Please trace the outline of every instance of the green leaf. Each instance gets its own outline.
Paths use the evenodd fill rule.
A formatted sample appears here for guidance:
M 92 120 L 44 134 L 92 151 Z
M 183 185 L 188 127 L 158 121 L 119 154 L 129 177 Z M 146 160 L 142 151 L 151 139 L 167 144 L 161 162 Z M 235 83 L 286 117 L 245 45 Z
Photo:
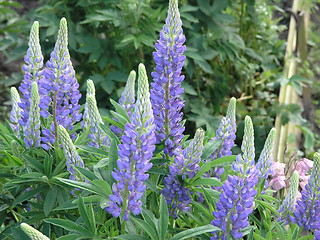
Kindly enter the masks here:
M 117 136 L 104 124 L 100 124 L 101 129 L 107 134 L 110 139 L 111 140 L 115 140 L 118 145 L 120 142 Z M 123 125 L 122 128 L 123 130 Z
M 130 120 L 128 120 L 124 117 L 118 113 L 111 110 L 110 113 L 118 120 L 121 125 L 125 126 L 129 121 Z
M 62 236 L 56 239 L 57 240 L 74 240 L 81 239 L 82 235 L 80 234 L 67 234 L 69 235 Z
M 160 210 L 160 216 L 158 224 L 158 231 L 159 239 L 165 239 L 165 237 L 167 233 L 169 221 L 169 216 L 168 207 L 165 199 L 163 195 L 161 193 L 160 198 L 160 207 L 159 212 Z
M 75 165 L 76 170 L 82 175 L 88 179 L 90 181 L 94 181 L 92 180 L 98 179 L 96 175 L 90 171 L 86 169 L 76 166 Z
M 26 155 L 24 155 L 24 159 L 34 168 L 39 172 L 44 174 L 44 168 L 42 164 L 36 159 L 35 159 L 32 157 L 30 157 Z
M 38 194 L 44 191 L 47 187 L 43 186 L 45 187 L 42 187 L 30 190 L 30 191 L 25 192 L 18 197 L 16 199 L 12 204 L 14 206 L 26 200 L 28 200 Z
M 133 220 L 138 227 L 148 234 L 151 239 L 153 240 L 157 240 L 158 238 L 157 233 L 154 228 L 153 229 L 151 225 L 150 227 L 150 224 L 145 221 L 142 220 L 137 218 L 132 217 L 131 219 Z
M 89 237 L 87 236 L 92 236 L 90 232 L 88 230 L 72 221 L 64 219 L 55 219 L 51 218 L 53 219 L 44 219 L 45 222 L 53 224 L 53 225 L 61 227 L 69 231 L 75 232 L 83 234 L 83 235 Z
M 45 198 L 43 208 L 45 216 L 47 217 L 50 212 L 53 208 L 54 205 L 56 201 L 57 191 L 57 187 L 54 187 L 50 190 L 49 190 Z
M 203 152 L 201 158 L 202 160 L 203 158 L 203 160 L 208 158 L 221 144 L 222 143 L 222 139 L 216 139 L 218 140 L 211 141 L 207 143 L 204 147 Z
M 118 153 L 118 148 L 117 144 L 115 140 L 111 140 L 110 150 L 109 154 L 108 171 L 108 183 L 109 183 L 111 187 L 112 185 L 115 181 L 112 176 L 112 171 L 117 167 Z
M 92 147 L 85 145 L 80 145 L 76 146 L 76 147 L 86 152 L 90 153 L 104 157 L 107 157 L 108 156 L 108 152 L 98 148 Z
M 150 240 L 150 239 L 141 235 L 131 234 L 126 234 L 122 235 L 113 237 L 115 239 L 130 240 Z
M 110 185 L 105 181 L 100 179 L 96 179 L 92 181 L 92 185 L 93 184 L 98 188 L 99 188 L 104 195 L 103 195 L 104 197 L 108 196 L 112 194 L 112 191 Z
M 236 157 L 236 155 L 228 155 L 230 156 L 226 156 L 213 160 L 210 164 L 212 165 L 210 166 L 215 166 L 215 167 L 219 166 L 223 166 L 228 165 L 233 162 L 235 161 Z
M 95 235 L 95 230 L 96 232 L 95 225 L 90 219 L 89 216 L 88 211 L 85 205 L 82 197 L 80 195 L 79 197 L 78 206 L 80 215 L 86 226 L 90 230 L 93 235 Z
M 107 122 L 111 124 L 112 125 L 113 125 L 121 129 L 124 129 L 124 126 L 118 122 L 108 117 L 104 116 L 102 116 L 102 119 Z M 103 127 L 101 128 L 107 133 Z
M 127 120 L 128 123 L 130 120 L 130 119 L 128 115 L 126 110 L 118 103 L 111 99 L 110 100 L 111 104 L 115 107 L 117 113 L 118 113 Z
M 57 177 L 55 178 L 62 182 L 68 185 L 73 187 L 78 188 L 89 191 L 90 192 L 97 194 L 101 196 L 104 196 L 104 192 L 101 192 L 101 190 L 95 186 L 89 183 L 85 182 L 80 182 L 68 179 L 66 179 Z
M 212 74 L 213 74 L 213 71 L 211 67 L 208 63 L 207 61 L 203 60 L 195 60 L 195 63 L 203 70 L 207 73 Z
M 203 185 L 214 186 L 222 186 L 222 184 L 220 180 L 216 178 L 212 178 L 214 177 L 210 178 L 199 178 L 194 181 L 191 184 L 190 182 L 190 186 L 199 186 Z
M 190 229 L 183 231 L 177 234 L 170 239 L 171 240 L 180 240 L 189 238 L 200 235 L 204 233 L 217 231 L 221 230 L 221 229 L 210 224 L 208 225 L 207 225 Z

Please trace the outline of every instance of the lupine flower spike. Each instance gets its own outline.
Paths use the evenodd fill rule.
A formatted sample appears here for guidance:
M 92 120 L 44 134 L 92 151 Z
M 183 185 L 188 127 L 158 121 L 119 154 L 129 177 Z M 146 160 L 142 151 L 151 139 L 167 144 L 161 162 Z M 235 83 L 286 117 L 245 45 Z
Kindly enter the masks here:
M 26 125 L 24 126 L 24 130 L 25 136 L 24 140 L 27 148 L 35 147 L 39 147 L 40 145 L 40 110 L 39 106 L 40 100 L 38 90 L 38 84 L 35 82 L 32 83 L 31 98 L 31 102 L 30 106 L 29 115 Z
M 21 94 L 21 103 L 19 103 L 21 110 L 21 118 L 19 122 L 22 127 L 26 125 L 29 117 L 29 113 L 31 100 L 31 93 L 32 83 L 36 81 L 39 85 L 39 82 L 42 77 L 42 73 L 41 69 L 43 66 L 43 58 L 40 45 L 39 38 L 39 22 L 35 21 L 32 26 L 30 33 L 29 41 L 28 45 L 29 47 L 26 55 L 24 58 L 25 64 L 23 65 L 24 77 L 19 87 Z
M 201 159 L 203 148 L 204 131 L 202 129 L 198 129 L 196 133 L 194 138 L 188 146 L 188 147 L 183 150 L 181 155 L 176 156 L 174 162 L 169 168 L 169 175 L 165 177 L 164 182 L 165 187 L 162 191 L 162 193 L 165 197 L 170 209 L 170 213 L 174 218 L 178 218 L 177 211 L 187 211 L 191 208 L 187 205 L 191 204 L 190 189 L 183 185 L 183 181 L 194 177 L 196 173 L 199 169 L 199 163 Z
M 26 233 L 31 240 L 51 240 L 46 236 L 44 235 L 40 232 L 29 225 L 25 223 L 21 223 L 20 227 L 23 231 L 24 232 Z
M 296 171 L 292 174 L 290 186 L 287 194 L 280 207 L 278 212 L 281 214 L 281 217 L 279 217 L 278 221 L 285 221 L 287 225 L 288 222 L 289 224 L 290 219 L 290 215 L 291 215 L 295 208 L 298 193 L 299 181 L 299 175 L 297 171 Z
M 212 140 L 222 139 L 222 142 L 220 146 L 209 158 L 213 160 L 220 157 L 227 156 L 232 154 L 231 150 L 234 146 L 234 142 L 236 137 L 236 119 L 235 115 L 236 107 L 236 100 L 234 97 L 230 99 L 226 116 L 221 121 L 219 127 L 216 132 L 216 135 Z
M 307 184 L 304 189 L 301 193 L 301 198 L 297 202 L 296 209 L 293 216 L 291 217 L 291 221 L 298 224 L 300 227 L 304 227 L 305 230 L 310 231 L 310 230 L 315 231 L 320 230 L 320 220 L 319 216 L 320 208 L 320 154 L 315 152 L 314 157 L 314 163 L 310 177 Z
M 135 85 L 136 73 L 135 71 L 131 71 L 128 77 L 126 85 L 124 91 L 123 91 L 119 100 L 119 104 L 124 107 L 130 117 L 131 114 L 131 111 L 133 107 L 133 105 L 135 101 Z
M 20 126 L 19 122 L 18 122 L 21 117 L 21 110 L 18 104 L 21 102 L 19 94 L 16 88 L 15 87 L 11 87 L 11 93 L 12 105 L 12 109 L 10 115 L 10 124 L 15 134 L 19 137 L 20 135 Z
M 123 91 L 119 100 L 119 104 L 126 110 L 129 117 L 130 118 L 131 117 L 134 104 L 135 100 L 135 85 L 136 73 L 135 71 L 131 71 L 127 80 L 127 82 L 124 91 Z M 119 128 L 115 126 L 111 126 L 110 128 L 115 134 L 119 136 L 122 135 L 123 131 Z
M 256 166 L 260 171 L 260 177 L 264 179 L 266 179 L 271 172 L 270 166 L 271 167 L 273 161 L 272 157 L 274 141 L 276 133 L 276 129 L 274 128 L 272 129 L 271 129 L 265 142 L 264 147 L 261 153 Z
M 75 76 L 75 72 L 73 68 L 68 49 L 68 36 L 67 23 L 65 18 L 62 18 L 60 22 L 60 26 L 56 43 L 53 51 L 50 55 L 50 60 L 46 63 L 46 67 L 44 70 L 45 81 L 43 84 L 43 88 L 49 93 L 50 97 L 39 106 L 44 110 L 48 110 L 50 103 L 52 110 L 52 123 L 49 129 L 43 129 L 42 145 L 44 149 L 49 149 L 54 144 L 58 126 L 61 125 L 68 130 L 73 130 L 73 124 L 81 120 L 81 115 L 79 111 L 80 106 L 78 100 L 82 97 L 78 89 L 79 85 Z
M 79 155 L 67 131 L 63 126 L 59 125 L 58 128 L 58 134 L 63 150 L 66 160 L 66 164 L 68 172 L 69 170 L 70 175 L 69 179 L 78 181 L 81 180 L 77 173 L 76 174 L 75 166 L 84 168 L 84 163 L 80 156 Z
M 97 103 L 95 97 L 95 89 L 94 84 L 92 80 L 88 80 L 87 83 L 87 91 L 85 108 L 83 118 L 83 124 L 84 130 L 88 132 L 88 137 L 91 139 L 87 145 L 98 148 L 103 146 L 101 145 L 108 145 L 109 143 L 109 139 L 107 136 L 102 130 L 100 126 L 103 122 L 97 106 Z
M 151 100 L 155 118 L 157 143 L 164 141 L 165 145 L 164 153 L 173 156 L 175 150 L 179 147 L 183 137 L 184 127 L 181 122 L 183 114 L 181 111 L 184 106 L 184 103 L 181 97 L 183 90 L 181 87 L 181 83 L 184 79 L 184 75 L 181 75 L 183 65 L 186 57 L 183 54 L 186 48 L 184 44 L 185 40 L 185 36 L 183 35 L 182 24 L 178 8 L 178 0 L 170 0 L 166 22 L 160 33 L 160 38 L 155 45 L 156 50 L 153 54 L 156 66 L 152 75 L 154 81 L 151 85 Z
M 122 215 L 125 221 L 129 220 L 129 214 L 130 212 L 136 215 L 140 214 L 142 210 L 142 205 L 141 198 L 147 188 L 144 183 L 149 177 L 149 175 L 145 173 L 152 167 L 150 160 L 155 149 L 155 143 L 156 141 L 154 132 L 155 128 L 153 121 L 154 119 L 150 99 L 148 81 L 145 68 L 143 64 L 139 64 L 139 69 L 137 101 L 134 106 L 133 113 L 129 122 L 125 126 L 118 152 L 119 156 L 117 163 L 118 169 L 114 169 L 112 173 L 113 178 L 117 181 L 112 187 L 113 195 L 110 195 L 110 199 L 109 206 L 104 209 L 115 217 Z
M 251 119 L 248 115 L 245 119 L 245 125 L 244 136 L 241 148 L 243 154 L 238 154 L 236 161 L 233 165 L 233 169 L 237 172 L 237 175 L 229 175 L 222 187 L 222 191 L 219 202 L 216 203 L 216 209 L 213 213 L 215 218 L 212 222 L 212 225 L 216 226 L 222 229 L 222 231 L 216 231 L 211 238 L 213 240 L 241 239 L 244 234 L 240 231 L 249 225 L 248 216 L 252 213 L 253 209 L 254 196 L 255 196 L 257 192 L 254 187 L 257 182 L 257 171 L 254 164 L 254 140 L 253 127 Z

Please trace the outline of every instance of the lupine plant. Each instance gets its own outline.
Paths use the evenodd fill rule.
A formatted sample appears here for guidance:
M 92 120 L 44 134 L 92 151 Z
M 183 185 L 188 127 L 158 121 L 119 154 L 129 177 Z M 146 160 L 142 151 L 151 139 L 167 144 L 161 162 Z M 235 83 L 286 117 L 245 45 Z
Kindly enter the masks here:
M 29 45 L 23 68 L 25 75 L 19 88 L 20 94 L 13 88 L 10 121 L 0 125 L 0 239 L 32 240 L 47 239 L 69 240 L 84 239 L 140 239 L 144 240 L 221 239 L 277 239 L 281 240 L 320 239 L 320 154 L 315 153 L 313 163 L 297 169 L 310 178 L 299 198 L 298 172 L 294 172 L 289 179 L 285 179 L 284 167 L 272 158 L 275 130 L 271 129 L 260 156 L 256 158 L 254 129 L 251 117 L 246 116 L 240 155 L 234 155 L 236 124 L 236 99 L 231 97 L 226 116 L 222 120 L 213 140 L 203 129 L 197 129 L 193 137 L 184 136 L 182 87 L 185 43 L 177 0 L 170 0 L 167 19 L 156 44 L 154 56 L 155 64 L 150 87 L 147 72 L 142 62 L 138 67 L 137 93 L 135 89 L 136 71 L 131 72 L 122 95 L 118 102 L 110 100 L 115 109 L 110 111 L 110 115 L 100 115 L 101 103 L 96 101 L 94 82 L 88 79 L 86 99 L 82 108 L 79 103 L 81 97 L 68 49 L 68 35 L 66 18 L 61 19 L 57 40 L 49 59 L 44 68 L 39 39 L 39 22 L 34 22 L 31 31 Z M 281 176 L 281 187 L 291 186 L 281 194 L 273 187 L 274 179 Z M 209 175 L 218 171 L 223 170 L 223 174 Z

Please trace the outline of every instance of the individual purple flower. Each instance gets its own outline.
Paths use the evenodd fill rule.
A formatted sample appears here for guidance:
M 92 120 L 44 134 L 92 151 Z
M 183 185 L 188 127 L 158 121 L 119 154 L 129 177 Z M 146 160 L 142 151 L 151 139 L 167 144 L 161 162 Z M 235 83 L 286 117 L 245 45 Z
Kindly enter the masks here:
M 110 197 L 109 206 L 105 208 L 107 212 L 111 214 L 115 217 L 122 215 L 126 222 L 129 218 L 129 213 L 136 215 L 140 214 L 142 210 L 142 202 L 140 200 L 146 189 L 144 182 L 150 177 L 146 172 L 152 167 L 150 160 L 155 149 L 155 144 L 156 140 L 154 130 L 155 130 L 153 113 L 151 105 L 147 74 L 144 65 L 140 63 L 138 70 L 139 74 L 138 83 L 138 89 L 137 100 L 134 106 L 133 113 L 129 121 L 125 126 L 118 152 L 119 156 L 117 163 L 118 168 L 111 173 L 116 182 L 112 187 L 113 194 Z
M 299 183 L 299 175 L 297 171 L 296 171 L 292 174 L 290 186 L 288 190 L 287 194 L 280 207 L 278 211 L 281 215 L 278 219 L 278 221 L 285 221 L 286 224 L 288 224 L 290 220 L 290 216 L 295 209 L 295 207 L 297 199 Z
M 67 131 L 63 126 L 59 125 L 58 128 L 58 134 L 61 145 L 62 146 L 64 155 L 66 159 L 66 163 L 67 169 L 70 174 L 70 179 L 73 180 L 78 181 L 82 180 L 82 179 L 76 171 L 75 167 L 79 167 L 84 168 L 84 163 L 83 161 L 79 155 Z
M 154 81 L 151 85 L 151 101 L 154 113 L 156 128 L 157 143 L 164 141 L 165 146 L 164 153 L 172 157 L 176 148 L 180 148 L 183 137 L 184 127 L 182 123 L 182 109 L 184 106 L 184 102 L 181 97 L 184 90 L 181 87 L 181 83 L 184 79 L 184 75 L 181 75 L 183 65 L 186 57 L 183 54 L 186 48 L 184 44 L 185 40 L 185 36 L 183 35 L 182 24 L 178 8 L 178 0 L 170 0 L 166 22 L 163 28 L 160 32 L 160 38 L 155 45 L 156 50 L 153 54 L 156 66 L 151 75 Z
M 236 104 L 236 100 L 233 96 L 233 98 L 231 98 L 229 103 L 227 112 L 226 117 L 223 117 L 220 123 L 219 127 L 216 132 L 216 136 L 210 141 L 213 141 L 218 139 L 222 139 L 222 143 L 209 158 L 213 160 L 217 158 L 223 157 L 225 156 L 232 155 L 231 149 L 234 147 L 234 142 L 236 138 L 236 120 L 235 116 Z
M 50 107 L 52 110 L 52 123 L 50 127 L 43 130 L 42 145 L 44 149 L 49 149 L 55 141 L 55 137 L 57 136 L 57 131 L 58 125 L 61 125 L 68 130 L 73 130 L 73 124 L 81 120 L 81 115 L 79 111 L 80 106 L 78 102 L 81 97 L 81 95 L 78 89 L 79 85 L 75 76 L 75 72 L 73 68 L 68 49 L 68 36 L 67 23 L 65 18 L 62 18 L 60 22 L 60 26 L 56 43 L 54 49 L 50 55 L 50 60 L 46 63 L 46 67 L 43 72 L 45 79 L 41 84 L 42 87 L 40 93 L 49 97 L 45 101 L 43 99 L 39 107 L 46 112 Z M 49 114 L 41 114 L 45 118 L 49 117 Z
M 232 166 L 233 170 L 238 174 L 233 176 L 229 175 L 221 188 L 220 200 L 216 204 L 216 208 L 213 214 L 215 218 L 212 222 L 212 225 L 218 227 L 223 231 L 217 231 L 213 232 L 212 240 L 216 240 L 220 239 L 224 240 L 233 238 L 234 239 L 240 239 L 243 235 L 242 230 L 249 225 L 248 217 L 252 213 L 253 209 L 254 198 L 257 192 L 254 188 L 258 181 L 258 171 L 255 166 L 254 157 L 255 153 L 254 142 L 254 135 L 252 122 L 250 117 L 246 116 L 245 121 L 245 125 L 244 136 L 241 148 L 243 155 L 239 154 Z
M 135 71 L 131 71 L 127 80 L 127 82 L 124 90 L 122 93 L 120 98 L 118 102 L 126 111 L 129 117 L 129 119 L 132 114 L 132 112 L 135 100 L 135 85 L 136 73 Z M 123 131 L 119 128 L 115 126 L 111 126 L 110 129 L 118 136 L 122 135 Z M 115 119 L 116 121 L 118 120 L 116 119 Z
M 183 181 L 193 178 L 199 169 L 199 163 L 201 159 L 203 148 L 204 130 L 198 129 L 196 133 L 194 138 L 188 146 L 188 147 L 183 150 L 181 155 L 176 155 L 174 161 L 169 167 L 169 175 L 165 177 L 164 182 L 164 188 L 161 193 L 165 196 L 167 204 L 168 204 L 170 209 L 170 213 L 174 218 L 178 218 L 177 211 L 187 211 L 190 209 L 189 204 L 191 203 L 190 190 L 188 187 L 184 186 Z
M 39 40 L 39 24 L 36 20 L 32 26 L 30 33 L 29 41 L 28 46 L 29 46 L 26 54 L 24 58 L 25 63 L 22 68 L 24 72 L 24 77 L 19 87 L 21 94 L 21 101 L 18 106 L 21 108 L 21 117 L 19 121 L 21 126 L 25 126 L 28 120 L 31 101 L 31 90 L 33 82 L 37 82 L 39 90 L 41 89 L 40 83 L 42 78 L 43 57 Z
M 306 231 L 315 231 L 320 229 L 320 220 L 319 216 L 320 208 L 320 154 L 315 152 L 314 159 L 314 163 L 310 177 L 307 184 L 304 189 L 301 193 L 301 198 L 297 202 L 296 209 L 291 219 L 292 222 L 298 224 L 299 227 L 303 227 Z
M 271 166 L 273 162 L 273 157 L 272 159 L 274 141 L 276 133 L 276 129 L 274 128 L 270 130 L 262 151 L 260 155 L 257 163 L 256 166 L 260 171 L 260 179 L 262 179 L 266 180 L 271 173 L 272 173 L 271 168 Z
M 103 145 L 109 145 L 109 140 L 108 136 L 104 133 L 100 126 L 103 122 L 97 106 L 97 103 L 95 97 L 95 89 L 94 84 L 92 80 L 88 80 L 87 83 L 87 91 L 85 107 L 83 118 L 82 126 L 83 128 L 88 134 L 89 139 L 88 146 L 90 146 L 98 148 L 103 148 Z
M 19 106 L 20 101 L 21 102 L 19 94 L 16 88 L 15 87 L 11 87 L 11 93 L 12 105 L 12 109 L 10 115 L 10 124 L 15 134 L 19 137 L 20 137 L 20 127 L 19 120 L 21 117 L 21 110 Z
M 40 111 L 39 104 L 40 100 L 38 90 L 38 86 L 36 82 L 32 82 L 31 97 L 31 102 L 29 112 L 29 116 L 26 124 L 24 127 L 24 136 L 25 134 L 24 141 L 25 143 L 27 148 L 35 147 L 39 147 L 40 145 Z
M 320 240 L 320 230 L 316 230 L 315 232 L 315 236 L 314 240 Z

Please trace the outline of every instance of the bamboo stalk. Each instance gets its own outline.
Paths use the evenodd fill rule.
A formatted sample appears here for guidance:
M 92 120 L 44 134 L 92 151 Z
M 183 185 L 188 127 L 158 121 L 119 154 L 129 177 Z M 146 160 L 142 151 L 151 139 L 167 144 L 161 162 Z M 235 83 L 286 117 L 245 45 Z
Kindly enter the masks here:
M 306 60 L 307 56 L 306 33 L 308 16 L 306 13 L 303 17 L 297 20 L 302 20 L 298 27 L 298 35 L 297 32 L 297 23 L 293 16 L 291 17 L 290 21 L 285 59 L 284 77 L 289 78 L 296 74 L 299 61 L 300 62 Z M 277 134 L 275 140 L 274 150 L 273 155 L 275 160 L 281 162 L 286 163 L 285 158 L 285 153 L 287 148 L 290 155 L 297 149 L 299 140 L 301 135 L 301 130 L 291 123 L 285 125 L 281 125 L 281 120 L 279 114 L 276 118 L 275 126 L 277 130 Z M 279 103 L 286 105 L 294 103 L 294 104 L 298 104 L 300 99 L 298 95 L 293 87 L 289 85 L 281 86 L 279 97 Z M 302 7 L 304 7 L 306 12 L 306 7 L 304 0 L 293 0 L 292 12 L 297 14 L 298 12 L 303 10 Z M 294 138 L 293 142 L 288 143 L 289 137 L 293 134 Z M 297 55 L 299 56 L 294 56 L 294 49 L 297 49 Z

